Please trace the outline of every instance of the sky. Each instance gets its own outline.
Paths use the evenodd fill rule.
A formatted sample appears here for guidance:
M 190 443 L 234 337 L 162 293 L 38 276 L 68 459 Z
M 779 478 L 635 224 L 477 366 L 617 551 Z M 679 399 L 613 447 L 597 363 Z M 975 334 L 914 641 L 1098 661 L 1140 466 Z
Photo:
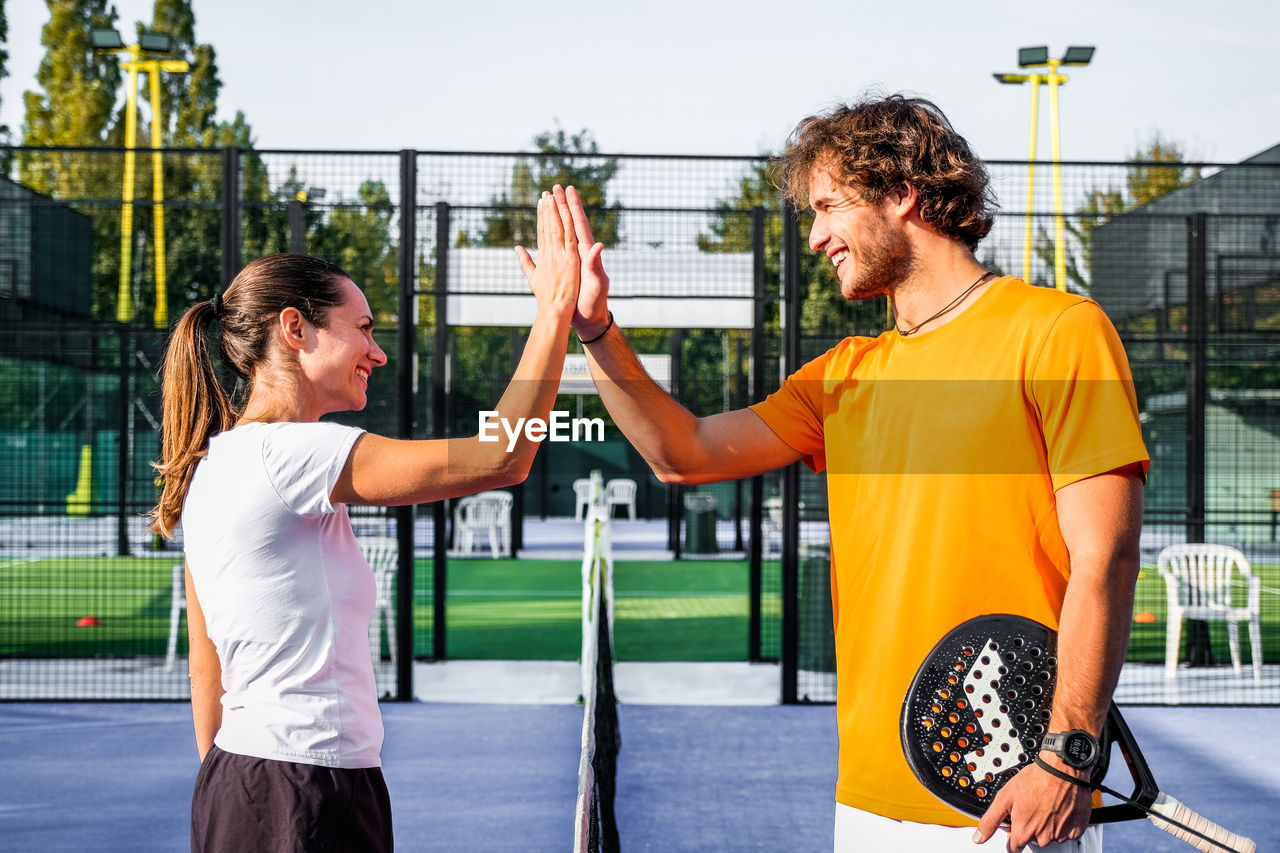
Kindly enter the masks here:
M 1280 142 L 1280 90 L 1270 58 L 1280 40 L 1280 3 L 1270 0 L 1223 0 L 1210 4 L 1180 0 L 1078 0 L 1054 3 L 1005 0 L 918 0 L 908 3 L 816 0 L 806 3 L 706 0 L 570 3 L 448 0 L 196 0 L 196 37 L 216 48 L 221 79 L 220 118 L 244 111 L 259 148 L 491 151 L 531 151 L 533 137 L 547 129 L 590 130 L 603 153 L 752 155 L 780 150 L 796 121 L 870 91 L 915 93 L 933 99 L 983 158 L 1023 160 L 1028 154 L 1030 87 L 998 85 L 992 72 L 1016 72 L 1017 48 L 1044 44 L 1057 56 L 1070 44 L 1097 46 L 1092 65 L 1068 70 L 1070 81 L 1061 89 L 1062 157 L 1067 160 L 1125 160 L 1157 135 L 1180 145 L 1189 160 L 1234 163 Z M 23 91 L 34 90 L 47 7 L 38 0 L 7 2 L 9 76 L 0 82 L 0 118 L 20 140 Z M 122 36 L 151 17 L 151 0 L 116 0 Z M 1041 90 L 1040 158 L 1049 157 L 1048 93 Z

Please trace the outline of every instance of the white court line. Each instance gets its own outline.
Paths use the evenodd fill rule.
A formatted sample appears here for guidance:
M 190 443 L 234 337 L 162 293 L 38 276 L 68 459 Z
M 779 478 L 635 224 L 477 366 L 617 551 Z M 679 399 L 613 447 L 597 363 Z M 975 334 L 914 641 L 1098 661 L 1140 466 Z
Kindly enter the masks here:
M 27 564 L 38 562 L 42 558 L 24 558 L 20 559 L 15 559 L 0 561 L 0 570 L 8 569 Z
M 581 590 L 566 590 L 484 589 L 452 589 L 448 591 L 449 597 L 542 597 L 546 598 L 557 597 L 571 597 L 576 598 L 581 595 Z M 615 599 L 630 598 L 657 597 L 664 598 L 693 598 L 747 596 L 747 592 L 737 591 L 708 592 L 653 590 L 615 591 Z M 420 592 L 417 597 L 424 598 L 430 597 L 426 592 Z
M 160 592 L 170 591 L 167 588 L 158 587 L 151 589 L 108 589 L 92 588 L 88 589 L 74 588 L 17 588 L 11 589 L 0 586 L 0 590 L 7 594 L 33 597 L 54 595 L 61 596 L 81 595 L 86 596 L 150 596 Z

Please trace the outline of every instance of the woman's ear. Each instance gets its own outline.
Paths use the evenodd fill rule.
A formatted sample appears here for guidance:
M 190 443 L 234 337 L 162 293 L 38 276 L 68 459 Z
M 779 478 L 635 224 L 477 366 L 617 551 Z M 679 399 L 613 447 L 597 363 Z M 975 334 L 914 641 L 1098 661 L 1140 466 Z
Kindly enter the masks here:
M 308 323 L 298 310 L 293 307 L 287 307 L 280 312 L 277 323 L 277 331 L 282 343 L 287 347 L 295 351 L 302 351 L 306 346 L 306 335 Z

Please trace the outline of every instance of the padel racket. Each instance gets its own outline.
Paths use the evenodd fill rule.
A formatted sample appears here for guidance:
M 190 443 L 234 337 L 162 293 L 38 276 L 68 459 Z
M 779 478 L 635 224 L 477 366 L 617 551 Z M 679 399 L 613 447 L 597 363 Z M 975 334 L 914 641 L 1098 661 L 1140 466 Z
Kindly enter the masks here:
M 1033 620 L 1013 615 L 998 614 L 973 618 L 950 631 L 932 650 L 918 670 L 905 699 L 900 724 L 904 753 L 913 772 L 926 789 L 950 806 L 973 817 L 981 817 L 997 793 L 1021 768 L 1035 760 L 1048 727 L 1057 672 L 1057 637 L 1053 631 Z M 1091 823 L 1105 823 L 1147 817 L 1154 825 L 1206 853 L 1255 853 L 1255 842 L 1225 830 L 1160 791 L 1128 727 L 1113 702 L 1101 738 L 1101 761 L 1094 768 L 1088 786 L 1122 802 L 1093 808 Z M 1135 786 L 1128 797 L 1103 786 L 1112 744 L 1119 747 Z

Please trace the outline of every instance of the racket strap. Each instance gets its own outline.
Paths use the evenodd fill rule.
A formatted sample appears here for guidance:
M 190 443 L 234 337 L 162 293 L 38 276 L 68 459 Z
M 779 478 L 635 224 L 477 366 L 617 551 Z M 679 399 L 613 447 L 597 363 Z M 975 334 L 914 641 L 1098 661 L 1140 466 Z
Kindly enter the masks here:
M 1233 849 L 1210 837 L 1163 814 L 1157 812 L 1135 800 L 1130 798 L 1099 783 L 1084 780 L 1063 772 L 1047 763 L 1037 753 L 1032 760 L 1042 770 L 1057 778 L 1075 785 L 1104 793 L 1139 809 L 1149 816 L 1174 826 L 1231 853 L 1236 853 Z

